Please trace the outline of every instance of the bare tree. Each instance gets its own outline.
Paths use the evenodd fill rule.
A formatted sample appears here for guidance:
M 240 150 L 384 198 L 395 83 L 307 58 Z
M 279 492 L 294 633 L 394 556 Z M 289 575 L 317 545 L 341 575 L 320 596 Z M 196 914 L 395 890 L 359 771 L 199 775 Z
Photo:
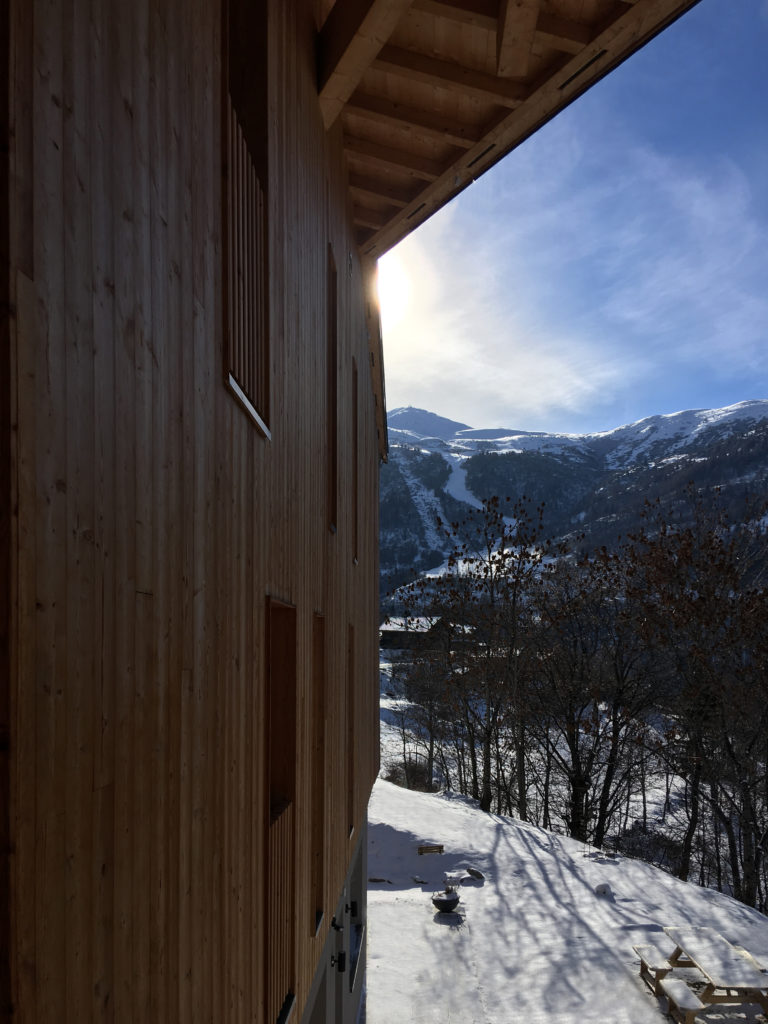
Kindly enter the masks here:
M 471 788 L 482 808 L 489 811 L 499 787 L 498 766 L 501 748 L 500 729 L 512 739 L 514 804 L 519 817 L 527 818 L 528 781 L 526 773 L 526 738 L 527 690 L 531 667 L 530 590 L 535 586 L 541 563 L 552 547 L 543 537 L 542 508 L 533 508 L 526 499 L 513 503 L 491 498 L 460 522 L 440 525 L 453 545 L 444 573 L 431 578 L 423 578 L 404 588 L 403 599 L 409 615 L 427 616 L 440 626 L 444 644 L 441 650 L 429 652 L 434 665 L 439 663 L 453 712 L 462 719 L 469 750 Z
M 693 845 L 704 807 L 717 819 L 720 834 L 725 837 L 734 896 L 753 906 L 757 904 L 761 866 L 768 848 L 768 809 L 766 805 L 766 752 L 768 733 L 768 594 L 762 581 L 765 556 L 765 531 L 760 519 L 746 514 L 736 523 L 723 510 L 690 488 L 687 497 L 686 519 L 680 524 L 670 523 L 656 504 L 649 509 L 647 530 L 636 542 L 639 566 L 634 590 L 642 610 L 642 634 L 667 685 L 660 705 L 672 724 L 668 753 L 674 759 L 674 770 L 686 780 L 689 794 L 688 826 L 683 839 L 678 874 L 685 879 L 691 874 Z

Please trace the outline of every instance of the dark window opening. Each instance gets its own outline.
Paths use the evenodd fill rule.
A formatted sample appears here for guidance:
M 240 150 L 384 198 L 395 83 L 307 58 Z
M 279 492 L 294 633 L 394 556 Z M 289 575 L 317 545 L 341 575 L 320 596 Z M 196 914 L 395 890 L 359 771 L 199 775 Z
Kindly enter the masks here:
M 269 941 L 265 946 L 267 1020 L 286 1020 L 293 1007 L 296 988 L 295 855 L 296 733 L 297 721 L 296 608 L 270 599 L 267 603 L 266 632 L 266 780 L 267 794 L 266 907 Z
M 268 771 L 271 820 L 275 821 L 286 805 L 294 803 L 296 781 L 296 608 L 270 599 L 268 606 L 268 730 L 269 760 Z
M 328 250 L 327 275 L 327 342 L 326 346 L 327 366 L 327 493 L 329 529 L 333 532 L 337 530 L 338 510 L 338 293 L 338 275 L 332 248 L 329 243 Z
M 311 874 L 312 896 L 310 933 L 314 935 L 318 931 L 323 915 L 325 880 L 325 830 L 326 818 L 325 795 L 326 776 L 325 772 L 326 750 L 326 658 L 325 621 L 322 615 L 316 614 L 313 619 L 312 682 L 312 738 L 311 759 L 312 767 L 311 790 Z
M 346 712 L 346 735 L 347 811 L 350 837 L 354 831 L 356 806 L 355 801 L 355 764 L 356 760 L 355 737 L 355 651 L 354 628 L 350 623 L 348 630 L 348 640 Z
M 353 432 L 352 473 L 353 530 L 353 558 L 354 564 L 358 564 L 359 560 L 359 425 L 359 394 L 358 369 L 356 361 L 353 357 L 352 364 L 352 428 Z
M 225 381 L 258 426 L 269 438 L 269 340 L 268 247 L 268 114 L 267 5 L 240 0 L 227 0 L 223 30 L 224 102 L 223 118 L 224 144 L 224 237 Z

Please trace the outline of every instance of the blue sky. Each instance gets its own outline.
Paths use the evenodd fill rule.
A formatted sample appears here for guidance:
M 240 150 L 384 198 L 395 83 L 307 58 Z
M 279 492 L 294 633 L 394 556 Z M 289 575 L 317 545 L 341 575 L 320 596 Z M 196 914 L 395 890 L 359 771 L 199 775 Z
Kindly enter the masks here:
M 572 432 L 604 430 L 657 413 L 724 406 L 768 394 L 768 0 L 701 0 L 700 4 L 546 126 L 379 261 L 388 408 L 411 404 L 475 425 Z

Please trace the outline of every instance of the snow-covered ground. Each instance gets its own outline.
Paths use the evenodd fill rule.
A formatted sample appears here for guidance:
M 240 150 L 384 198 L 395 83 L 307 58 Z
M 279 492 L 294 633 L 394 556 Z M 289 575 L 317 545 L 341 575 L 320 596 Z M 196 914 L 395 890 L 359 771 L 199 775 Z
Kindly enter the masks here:
M 406 482 L 414 504 L 424 529 L 425 540 L 428 547 L 434 549 L 440 549 L 445 541 L 444 537 L 437 529 L 437 521 L 442 515 L 442 507 L 438 498 L 434 491 L 423 484 L 411 470 L 407 460 L 403 460 L 400 465 L 400 470 Z
M 576 842 L 515 820 L 479 812 L 468 799 L 450 795 L 410 792 L 379 779 L 375 785 L 369 809 L 369 877 L 386 881 L 369 882 L 367 1024 L 428 1024 L 649 1024 L 664 1020 L 663 1006 L 640 981 L 633 945 L 649 941 L 665 949 L 664 924 L 710 925 L 768 966 L 768 920 L 726 896 L 682 882 L 642 862 L 623 858 L 608 859 Z M 445 874 L 463 876 L 467 867 L 479 869 L 486 877 L 481 881 L 466 877 L 456 914 L 438 914 L 431 903 L 431 893 L 442 888 Z M 739 1008 L 723 1005 L 701 1012 L 699 1022 L 763 1021 L 757 1007 Z M 445 853 L 418 856 L 418 845 L 443 843 Z M 598 896 L 594 889 L 608 883 L 610 896 Z
M 451 474 L 446 484 L 445 489 L 452 497 L 459 501 L 476 508 L 482 508 L 482 504 L 478 499 L 468 488 L 466 482 L 466 471 L 465 464 L 468 457 L 445 450 L 443 454 L 450 466 Z

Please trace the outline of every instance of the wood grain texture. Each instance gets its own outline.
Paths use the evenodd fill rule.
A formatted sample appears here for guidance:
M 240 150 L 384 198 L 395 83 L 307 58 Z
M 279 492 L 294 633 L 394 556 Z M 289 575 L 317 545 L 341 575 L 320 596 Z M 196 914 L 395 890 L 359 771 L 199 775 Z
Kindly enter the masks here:
M 11 678 L 11 640 L 10 633 L 11 613 L 18 596 L 13 575 L 11 511 L 14 494 L 11 471 L 13 452 L 11 421 L 15 414 L 10 386 L 16 369 L 11 359 L 10 224 L 10 196 L 9 163 L 10 137 L 9 74 L 4 74 L 0 83 L 0 578 L 8 583 L 0 591 L 0 681 L 0 734 L 0 1020 L 10 1020 L 12 1013 L 11 993 L 13 969 L 11 963 L 11 813 L 11 719 L 10 688 L 5 681 Z M 0 60 L 5 68 L 10 68 L 10 21 L 5 8 L 0 23 Z
M 7 830 L 12 856 L 2 853 L 10 916 L 0 918 L 3 941 L 14 940 L 2 962 L 18 1020 L 266 1021 L 268 945 L 265 895 L 269 826 L 266 780 L 265 609 L 271 597 L 296 607 L 296 746 L 293 830 L 307 836 L 313 824 L 313 752 L 324 746 L 313 727 L 314 618 L 323 614 L 325 636 L 325 812 L 323 870 L 312 872 L 310 843 L 279 860 L 297 907 L 336 907 L 350 858 L 345 790 L 350 771 L 355 773 L 355 814 L 360 824 L 376 768 L 377 616 L 377 405 L 367 373 L 366 293 L 371 271 L 360 264 L 350 213 L 341 125 L 325 133 L 315 89 L 313 3 L 301 4 L 302 15 L 270 2 L 269 161 L 269 226 L 270 440 L 259 432 L 225 385 L 221 7 L 198 0 L 140 0 L 135 4 L 11 0 L 10 116 L 24 126 L 8 159 L 8 287 L 16 314 L 8 324 L 9 391 L 2 400 L 4 546 L 9 582 L 5 595 L 9 698 L 0 715 L 12 736 L 10 758 L 0 775 L 9 790 Z M 332 463 L 327 440 L 326 265 L 329 244 L 337 259 L 337 532 L 328 531 L 326 499 Z M 316 937 L 297 925 L 293 984 L 300 1013 L 331 921 L 327 912 Z M 356 762 L 347 742 L 345 679 L 349 625 L 354 626 Z

